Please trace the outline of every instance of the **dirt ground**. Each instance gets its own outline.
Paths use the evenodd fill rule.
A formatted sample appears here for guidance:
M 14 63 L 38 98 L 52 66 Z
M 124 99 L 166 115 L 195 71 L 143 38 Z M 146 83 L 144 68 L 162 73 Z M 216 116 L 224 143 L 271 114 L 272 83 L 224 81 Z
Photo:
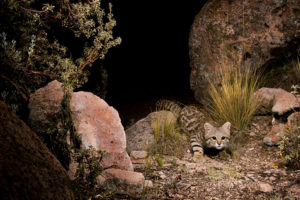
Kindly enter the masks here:
M 263 144 L 263 138 L 271 128 L 272 116 L 257 116 L 254 119 L 249 130 L 244 133 L 245 142 L 241 143 L 238 149 L 233 156 L 223 156 L 219 154 L 212 156 L 205 156 L 202 162 L 197 163 L 192 160 L 191 153 L 187 152 L 185 156 L 180 159 L 173 156 L 164 156 L 163 161 L 163 166 L 159 167 L 157 163 L 150 166 L 140 161 L 133 162 L 135 167 L 135 171 L 142 172 L 147 180 L 152 181 L 144 191 L 141 199 L 181 199 L 226 200 L 237 199 L 252 200 L 276 199 L 274 200 L 300 199 L 300 170 L 291 170 L 280 164 L 282 161 L 278 153 L 278 147 L 269 147 Z

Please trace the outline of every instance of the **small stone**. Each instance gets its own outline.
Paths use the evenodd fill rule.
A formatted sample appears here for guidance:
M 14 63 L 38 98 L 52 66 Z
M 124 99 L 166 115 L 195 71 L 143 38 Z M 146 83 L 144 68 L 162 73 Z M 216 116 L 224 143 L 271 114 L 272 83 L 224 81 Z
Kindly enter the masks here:
M 150 180 L 145 180 L 144 185 L 145 188 L 153 188 L 153 182 Z
M 173 166 L 173 164 L 169 163 L 165 163 L 164 162 L 163 167 L 166 168 Z
M 130 153 L 130 157 L 131 157 L 136 160 L 141 159 L 143 159 L 147 157 L 147 152 L 145 151 L 133 151 Z
M 273 188 L 270 184 L 266 183 L 259 183 L 258 188 L 259 186 L 259 191 L 263 192 L 268 193 L 273 191 Z
M 251 132 L 248 134 L 252 137 L 256 135 L 255 132 Z
M 159 176 L 161 179 L 165 179 L 167 177 L 164 173 L 160 171 L 159 174 Z
M 270 177 L 269 178 L 270 181 L 275 181 L 276 179 L 276 177 L 272 176 Z

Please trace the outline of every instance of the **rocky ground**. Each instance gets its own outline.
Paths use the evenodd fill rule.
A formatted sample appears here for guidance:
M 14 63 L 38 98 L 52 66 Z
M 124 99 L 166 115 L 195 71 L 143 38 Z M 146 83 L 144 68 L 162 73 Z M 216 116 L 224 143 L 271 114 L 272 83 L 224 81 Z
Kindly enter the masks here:
M 159 168 L 158 164 L 150 164 L 143 160 L 133 160 L 135 171 L 142 172 L 145 176 L 146 182 L 146 186 L 141 199 L 208 199 L 206 200 L 231 199 L 300 199 L 300 170 L 291 170 L 280 164 L 281 160 L 278 154 L 278 147 L 268 147 L 263 144 L 263 137 L 268 133 L 271 128 L 271 122 L 272 118 L 269 116 L 259 116 L 254 119 L 250 129 L 246 131 L 244 136 L 245 142 L 240 145 L 233 156 L 225 157 L 221 155 L 209 156 L 205 156 L 203 162 L 198 163 L 192 162 L 191 155 L 188 151 L 185 156 L 180 159 L 173 156 L 164 156 L 163 161 L 163 166 Z

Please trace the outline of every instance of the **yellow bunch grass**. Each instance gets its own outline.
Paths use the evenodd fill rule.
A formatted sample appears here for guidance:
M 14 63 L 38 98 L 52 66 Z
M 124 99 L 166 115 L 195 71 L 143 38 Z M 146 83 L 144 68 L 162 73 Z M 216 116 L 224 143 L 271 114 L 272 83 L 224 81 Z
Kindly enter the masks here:
M 244 130 L 248 126 L 251 121 L 254 114 L 260 104 L 259 100 L 254 94 L 255 90 L 258 88 L 260 80 L 259 81 L 260 76 L 257 75 L 256 70 L 251 70 L 249 67 L 243 70 L 239 69 L 229 69 L 223 70 L 223 72 L 216 76 L 214 80 L 208 79 L 210 88 L 209 91 L 210 99 L 211 101 L 210 112 L 213 118 L 220 123 L 223 123 L 227 121 L 231 122 L 233 128 L 240 130 Z M 216 82 L 221 84 L 215 85 Z

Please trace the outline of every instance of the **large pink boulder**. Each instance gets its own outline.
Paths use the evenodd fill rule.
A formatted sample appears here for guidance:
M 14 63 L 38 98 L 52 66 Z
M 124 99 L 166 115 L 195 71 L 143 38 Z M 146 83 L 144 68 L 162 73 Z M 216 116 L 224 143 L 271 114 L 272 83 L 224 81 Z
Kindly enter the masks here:
M 103 100 L 89 92 L 76 92 L 72 94 L 70 105 L 72 113 L 72 117 L 75 122 L 75 126 L 77 131 L 81 136 L 81 145 L 83 149 L 87 149 L 91 145 L 97 150 L 101 150 L 106 152 L 106 155 L 104 156 L 103 163 L 104 167 L 112 167 L 127 170 L 133 171 L 133 167 L 130 159 L 126 151 L 126 137 L 125 132 L 120 119 L 118 112 L 114 108 L 110 106 Z
M 125 170 L 133 171 L 133 167 L 130 159 L 126 151 L 126 136 L 118 113 L 114 108 L 110 106 L 103 100 L 89 92 L 74 92 L 72 95 L 70 105 L 71 111 L 71 115 L 75 124 L 76 131 L 81 135 L 81 148 L 86 149 L 91 145 L 97 150 L 106 151 L 102 164 L 105 167 L 112 167 Z M 58 123 L 61 107 L 61 103 L 63 96 L 62 84 L 57 81 L 52 81 L 46 86 L 37 90 L 30 98 L 29 108 L 30 112 L 29 117 L 29 122 L 32 128 L 37 132 L 45 132 L 51 123 Z M 74 166 L 71 167 L 74 174 Z

